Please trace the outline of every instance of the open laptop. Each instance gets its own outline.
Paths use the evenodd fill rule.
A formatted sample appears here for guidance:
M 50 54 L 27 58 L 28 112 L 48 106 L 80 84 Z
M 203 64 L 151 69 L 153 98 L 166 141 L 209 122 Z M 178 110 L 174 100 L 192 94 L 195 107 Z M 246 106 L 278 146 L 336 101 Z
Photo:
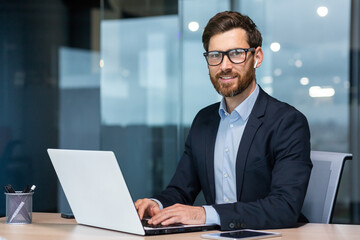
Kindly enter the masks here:
M 149 235 L 173 233 L 196 231 L 211 230 L 218 229 L 218 225 L 188 225 L 162 226 L 143 226 L 138 214 L 115 156 L 112 151 L 92 151 L 74 150 L 48 149 L 49 155 L 63 189 L 77 222 L 81 224 L 135 234 L 142 235 Z

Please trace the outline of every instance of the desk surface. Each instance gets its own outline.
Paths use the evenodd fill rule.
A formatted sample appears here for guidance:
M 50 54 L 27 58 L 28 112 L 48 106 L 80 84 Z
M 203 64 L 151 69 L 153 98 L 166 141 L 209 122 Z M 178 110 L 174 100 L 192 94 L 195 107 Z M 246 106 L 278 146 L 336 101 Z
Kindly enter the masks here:
M 0 218 L 0 239 L 3 240 L 1 237 L 7 240 L 19 239 L 24 240 L 35 240 L 49 239 L 53 240 L 62 239 L 86 240 L 101 239 L 107 240 L 114 239 L 132 239 L 136 240 L 147 239 L 158 239 L 162 240 L 167 239 L 201 239 L 200 235 L 206 232 L 201 232 L 178 234 L 151 236 L 146 237 L 122 233 L 118 232 L 80 225 L 78 225 L 74 219 L 64 219 L 60 217 L 60 214 L 54 213 L 33 213 L 33 223 L 25 225 L 13 225 L 5 224 L 5 218 Z M 276 240 L 282 239 L 301 240 L 306 240 L 313 239 L 320 240 L 337 239 L 358 240 L 360 235 L 360 225 L 319 224 L 306 224 L 296 228 L 273 230 L 269 231 L 278 232 L 282 234 L 282 238 L 269 238 Z

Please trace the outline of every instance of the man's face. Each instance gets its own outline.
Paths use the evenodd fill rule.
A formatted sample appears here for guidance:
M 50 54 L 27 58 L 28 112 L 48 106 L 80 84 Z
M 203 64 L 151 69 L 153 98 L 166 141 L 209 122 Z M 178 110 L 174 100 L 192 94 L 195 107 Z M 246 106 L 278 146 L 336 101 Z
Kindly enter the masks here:
M 255 82 L 254 59 L 253 53 L 249 52 L 248 51 L 245 63 L 235 64 L 230 61 L 225 55 L 221 64 L 216 66 L 208 66 L 210 78 L 214 87 L 218 93 L 225 97 L 232 97 L 237 95 L 241 93 L 246 89 L 247 89 L 252 82 Z M 226 32 L 215 35 L 210 38 L 208 51 L 227 51 L 231 49 L 240 48 L 248 48 L 250 47 L 247 41 L 247 36 L 246 31 L 240 28 L 236 28 Z

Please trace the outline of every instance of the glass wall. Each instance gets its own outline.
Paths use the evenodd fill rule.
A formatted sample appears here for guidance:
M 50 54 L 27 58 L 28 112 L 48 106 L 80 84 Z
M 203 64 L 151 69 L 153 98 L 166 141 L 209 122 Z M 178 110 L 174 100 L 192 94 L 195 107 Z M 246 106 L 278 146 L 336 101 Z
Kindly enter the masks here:
M 101 23 L 101 59 L 102 64 L 101 79 L 101 148 L 115 151 L 124 174 L 134 199 L 142 197 L 148 197 L 162 190 L 167 184 L 172 176 L 183 148 L 184 138 L 194 116 L 199 109 L 211 102 L 218 101 L 219 97 L 212 91 L 212 87 L 208 83 L 206 65 L 202 55 L 201 38 L 201 30 L 210 16 L 219 11 L 228 9 L 230 5 L 228 1 L 208 1 L 206 11 L 197 11 L 204 5 L 203 1 L 163 2 L 154 2 L 154 4 L 134 9 L 131 1 L 113 1 L 109 9 L 104 11 L 104 17 Z M 207 94 L 199 94 L 196 90 L 203 86 L 203 82 L 207 86 L 206 90 Z M 169 11 L 159 11 L 165 8 Z M 182 10 L 182 14 L 177 13 Z M 195 28 L 190 27 L 195 24 Z
M 309 122 L 311 133 L 311 142 L 312 150 L 317 150 L 341 152 L 350 152 L 349 130 L 350 104 L 349 106 L 350 82 L 349 72 L 350 66 L 350 0 L 340 2 L 335 0 L 325 1 L 280 1 L 276 0 L 270 1 L 252 0 L 254 1 L 238 1 L 234 8 L 252 17 L 259 27 L 264 39 L 263 46 L 265 59 L 257 74 L 257 80 L 264 89 L 273 96 L 292 105 L 304 113 Z M 342 180 L 335 211 L 334 222 L 348 222 L 350 218 L 350 205 L 352 200 L 351 177 L 351 163 L 347 163 Z
M 349 69 L 356 69 L 360 66 L 350 66 L 350 25 L 355 33 L 360 22 L 350 22 L 351 4 L 357 1 L 315 0 L 292 0 L 114 0 L 85 1 L 75 0 L 27 0 L 9 1 L 0 3 L 0 105 L 0 185 L 13 184 L 18 190 L 26 184 L 37 184 L 37 189 L 34 201 L 34 211 L 65 211 L 69 210 L 46 152 L 46 148 L 97 149 L 111 150 L 115 152 L 134 199 L 153 195 L 162 190 L 171 178 L 183 149 L 183 145 L 193 118 L 200 109 L 220 100 L 209 79 L 201 41 L 202 31 L 210 17 L 222 10 L 236 10 L 250 16 L 255 21 L 263 35 L 264 62 L 257 72 L 257 81 L 269 94 L 296 107 L 306 115 L 310 124 L 313 150 L 348 152 L 357 150 L 356 140 L 359 118 L 349 118 L 358 112 L 358 89 L 352 88 L 357 82 L 350 83 Z M 357 168 L 349 164 L 345 168 L 336 206 L 335 222 L 353 222 L 351 208 L 360 199 L 358 186 L 359 170 L 358 160 L 354 158 Z M 350 112 L 350 92 L 355 104 Z M 0 205 L 0 215 L 4 215 L 4 205 Z M 353 14 L 359 12 L 357 8 L 352 10 Z M 358 54 L 358 49 L 351 49 Z
M 335 0 L 325 1 L 289 1 L 271 0 L 229 1 L 181 0 L 171 4 L 154 0 L 151 5 L 144 5 L 135 10 L 128 1 L 111 1 L 112 7 L 104 10 L 104 17 L 101 23 L 101 56 L 103 65 L 101 73 L 101 145 L 103 149 L 115 150 L 134 198 L 150 196 L 165 187 L 171 177 L 182 151 L 184 142 L 194 116 L 200 109 L 221 99 L 212 86 L 210 82 L 206 63 L 202 55 L 204 51 L 201 41 L 202 31 L 210 17 L 222 10 L 236 10 L 250 16 L 258 26 L 263 36 L 264 62 L 257 72 L 257 80 L 261 87 L 271 95 L 294 106 L 307 116 L 311 130 L 311 142 L 313 150 L 348 152 L 350 148 L 349 135 L 349 90 L 350 86 L 349 75 L 350 0 L 340 2 Z M 335 222 L 350 222 L 351 186 L 351 174 L 349 163 L 346 167 L 336 207 Z M 143 185 L 138 176 L 147 181 Z
M 241 1 L 236 10 L 249 14 L 258 25 L 263 35 L 264 41 L 263 45 L 265 60 L 257 75 L 258 82 L 273 96 L 294 106 L 306 115 L 311 127 L 312 139 L 312 149 L 330 151 L 348 152 L 349 148 L 348 134 L 349 114 L 349 89 L 350 85 L 349 76 L 350 1 L 299 1 Z
M 26 184 L 37 186 L 34 196 L 33 207 L 34 211 L 53 212 L 58 211 L 58 184 L 56 175 L 47 154 L 47 148 L 71 148 L 94 149 L 99 148 L 99 92 L 99 53 L 98 38 L 99 20 L 100 2 L 91 1 L 41 0 L 3 0 L 0 4 L 0 186 L 10 184 L 17 190 L 23 190 Z M 0 193 L 0 216 L 5 216 L 5 195 Z M 64 198 L 60 196 L 60 205 Z
M 230 9 L 230 1 L 225 0 L 221 1 L 212 0 L 208 1 L 196 0 L 185 0 L 180 1 L 181 13 L 179 17 L 181 22 L 182 39 L 181 64 L 181 82 L 182 86 L 181 93 L 181 104 L 183 108 L 181 120 L 181 124 L 185 129 L 185 130 L 189 128 L 193 119 L 199 110 L 213 103 L 220 101 L 221 97 L 214 89 L 210 81 L 208 74 L 208 70 L 206 61 L 203 55 L 204 50 L 201 39 L 203 30 L 209 19 L 218 12 L 228 10 Z M 192 25 L 198 26 L 194 29 Z
M 148 197 L 160 191 L 168 182 L 173 172 L 177 162 L 177 140 L 179 94 L 177 90 L 179 86 L 179 42 L 180 37 L 177 13 L 178 9 L 176 1 L 156 1 L 149 5 L 131 1 L 112 1 L 108 9 L 104 13 L 104 18 L 101 23 L 101 148 L 114 151 L 117 157 L 133 198 Z

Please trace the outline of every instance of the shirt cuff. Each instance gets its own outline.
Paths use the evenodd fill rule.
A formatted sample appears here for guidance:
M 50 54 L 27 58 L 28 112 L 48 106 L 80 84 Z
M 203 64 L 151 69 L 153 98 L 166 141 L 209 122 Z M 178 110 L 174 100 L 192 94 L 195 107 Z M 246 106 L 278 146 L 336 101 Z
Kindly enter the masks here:
M 150 198 L 150 200 L 155 201 L 159 206 L 160 210 L 164 209 L 163 208 L 163 205 L 162 204 L 159 200 L 152 198 Z
M 221 225 L 220 223 L 220 219 L 219 215 L 215 209 L 211 206 L 205 205 L 201 206 L 204 207 L 206 214 L 206 224 L 214 224 Z

